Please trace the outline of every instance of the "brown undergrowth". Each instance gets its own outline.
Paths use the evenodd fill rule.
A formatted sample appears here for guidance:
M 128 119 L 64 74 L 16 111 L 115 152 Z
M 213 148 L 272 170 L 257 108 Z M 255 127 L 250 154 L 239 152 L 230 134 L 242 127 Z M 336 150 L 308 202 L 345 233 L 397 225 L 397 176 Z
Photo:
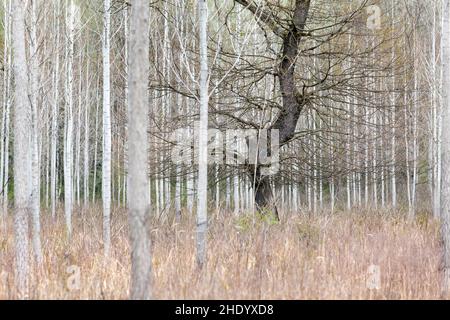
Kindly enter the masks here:
M 420 215 L 413 221 L 407 221 L 403 215 L 387 212 L 369 212 L 355 209 L 355 212 L 343 212 L 332 215 L 327 214 L 311 215 L 301 213 L 283 216 L 280 223 L 250 214 L 237 217 L 224 212 L 213 214 L 210 221 L 208 243 L 208 262 L 203 270 L 198 270 L 195 263 L 195 219 L 186 214 L 178 224 L 171 217 L 154 219 L 152 225 L 153 265 L 153 296 L 157 299 L 440 299 L 440 247 L 438 223 L 425 215 Z M 62 217 L 53 222 L 46 212 L 42 215 L 42 240 L 44 251 L 44 264 L 42 268 L 32 267 L 30 286 L 30 299 L 127 299 L 129 290 L 130 257 L 126 213 L 121 209 L 116 209 L 113 214 L 112 237 L 113 245 L 111 257 L 105 259 L 102 252 L 101 213 L 99 208 L 80 210 L 74 214 L 74 230 L 72 239 L 67 239 Z M 12 218 L 1 221 L 0 246 L 0 299 L 14 299 L 14 246 Z

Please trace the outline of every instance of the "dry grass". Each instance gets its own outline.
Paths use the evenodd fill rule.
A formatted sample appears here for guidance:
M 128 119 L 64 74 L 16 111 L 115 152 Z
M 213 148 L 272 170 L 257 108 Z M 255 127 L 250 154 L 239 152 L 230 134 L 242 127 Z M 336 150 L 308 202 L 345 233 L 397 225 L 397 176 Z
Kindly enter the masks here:
M 209 259 L 206 268 L 199 273 L 195 266 L 194 219 L 188 218 L 177 224 L 170 219 L 154 221 L 152 232 L 153 237 L 154 297 L 159 299 L 440 299 L 440 248 L 438 224 L 422 215 L 410 223 L 398 214 L 359 212 L 315 216 L 299 215 L 284 217 L 282 222 L 277 224 L 248 215 L 237 218 L 223 213 L 212 218 L 209 235 Z M 45 263 L 43 269 L 33 272 L 30 294 L 32 299 L 126 299 L 128 295 L 130 262 L 125 212 L 118 210 L 114 213 L 112 257 L 105 261 L 102 251 L 101 236 L 101 218 L 98 210 L 91 210 L 96 214 L 79 212 L 75 215 L 74 236 L 70 243 L 66 240 L 63 221 L 52 222 L 46 217 L 43 222 L 43 244 L 45 252 Z M 0 299 L 14 299 L 13 247 L 12 218 L 1 225 L 0 244 Z M 369 265 L 378 265 L 381 271 L 381 286 L 379 290 L 369 290 L 366 285 Z M 78 266 L 80 270 L 80 288 L 69 290 L 71 275 L 68 271 L 68 266 Z

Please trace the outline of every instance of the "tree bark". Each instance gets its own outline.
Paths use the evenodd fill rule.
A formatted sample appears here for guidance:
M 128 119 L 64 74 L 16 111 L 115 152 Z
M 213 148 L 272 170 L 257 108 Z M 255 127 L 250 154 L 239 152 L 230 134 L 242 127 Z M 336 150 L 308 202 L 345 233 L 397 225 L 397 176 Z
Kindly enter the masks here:
M 39 146 L 39 126 L 38 89 L 38 66 L 39 64 L 37 30 L 37 0 L 33 0 L 31 4 L 30 42 L 30 73 L 29 77 L 30 83 L 30 94 L 32 129 L 32 182 L 32 210 L 31 214 L 32 228 L 32 244 L 35 258 L 38 265 L 42 264 L 43 260 L 40 236 L 40 171 Z
M 4 83 L 3 120 L 2 139 L 3 145 L 1 150 L 2 152 L 2 171 L 3 179 L 1 179 L 2 187 L 1 191 L 3 196 L 0 195 L 0 197 L 3 203 L 3 208 L 2 215 L 4 218 L 7 214 L 8 208 L 8 196 L 9 174 L 9 158 L 10 114 L 12 90 L 11 89 L 12 84 L 11 77 L 11 73 L 12 66 L 11 62 L 12 58 L 11 39 L 11 2 L 4 1 L 4 11 L 5 15 L 4 19 L 5 23 L 4 38 L 4 65 L 6 69 L 4 72 Z
M 110 222 L 111 200 L 111 134 L 111 120 L 110 95 L 111 91 L 110 87 L 111 83 L 110 76 L 110 20 L 111 0 L 104 0 L 103 52 L 103 134 L 102 185 L 103 215 L 103 230 L 104 252 L 105 256 L 109 256 L 111 238 L 110 240 Z
M 148 104 L 149 54 L 149 37 L 148 33 L 149 19 L 149 5 L 146 1 L 138 0 L 131 0 L 128 68 L 129 97 L 128 118 L 130 123 L 128 140 L 129 180 L 129 216 L 131 247 L 131 260 L 132 264 L 131 277 L 131 299 L 142 300 L 151 298 L 151 250 L 149 222 L 150 201 L 149 197 L 148 164 Z
M 251 0 L 235 0 L 261 19 L 274 33 L 282 39 L 282 46 L 280 52 L 282 58 L 280 63 L 274 70 L 279 82 L 282 99 L 282 108 L 270 129 L 279 129 L 279 145 L 281 146 L 287 143 L 293 138 L 296 131 L 297 123 L 304 106 L 306 105 L 307 99 L 304 92 L 299 91 L 295 83 L 295 76 L 296 60 L 299 52 L 299 48 L 307 20 L 310 6 L 310 0 L 296 0 L 289 25 L 288 30 L 285 32 L 275 17 L 276 15 L 267 8 L 260 8 Z M 259 211 L 264 212 L 268 211 L 273 213 L 278 217 L 278 211 L 274 202 L 273 192 L 270 185 L 269 178 L 261 175 L 260 165 L 257 164 L 256 171 L 254 167 L 250 169 L 250 173 L 253 177 L 255 192 L 255 202 Z
M 26 2 L 18 0 L 13 2 L 12 10 L 13 28 L 13 41 L 14 63 L 13 61 L 15 83 L 14 92 L 14 161 L 14 178 L 15 194 L 14 198 L 15 210 L 14 224 L 15 236 L 15 276 L 19 297 L 23 299 L 28 297 L 29 259 L 28 216 L 30 212 L 31 196 L 31 186 L 29 177 L 31 176 L 31 154 L 30 125 L 31 113 L 30 106 L 27 95 L 28 87 L 25 40 L 25 16 Z
M 199 136 L 199 163 L 197 191 L 198 192 L 197 207 L 197 264 L 202 267 L 206 260 L 206 251 L 207 241 L 206 237 L 207 227 L 207 184 L 208 180 L 207 173 L 208 147 L 207 149 L 208 129 L 208 103 L 209 99 L 208 84 L 208 78 L 207 33 L 208 11 L 206 0 L 198 0 L 199 18 L 200 52 L 200 113 Z
M 260 213 L 265 214 L 272 214 L 275 219 L 279 220 L 279 216 L 278 209 L 276 205 L 274 195 L 271 184 L 270 185 L 270 180 L 269 176 L 264 176 L 259 173 L 254 177 L 255 181 L 255 202 L 256 208 Z
M 53 75 L 52 113 L 51 120 L 51 148 L 50 181 L 51 179 L 50 187 L 51 209 L 51 215 L 54 220 L 56 217 L 56 207 L 57 197 L 56 193 L 58 176 L 57 175 L 57 161 L 58 139 L 58 131 L 59 91 L 59 79 L 60 57 L 59 53 L 60 35 L 60 25 L 58 19 L 60 11 L 60 2 L 56 2 L 54 14 L 55 22 L 56 44 L 55 57 L 55 65 Z
M 443 289 L 445 294 L 450 293 L 450 126 L 444 125 L 442 128 L 442 174 L 441 197 L 441 213 L 442 223 L 441 232 L 444 246 L 443 259 Z M 442 36 L 443 46 L 442 58 L 443 70 L 443 81 L 442 85 L 443 107 L 442 113 L 443 117 L 443 123 L 450 123 L 450 35 L 450 0 L 443 1 L 443 32 Z
M 66 97 L 65 133 L 64 146 L 64 194 L 65 218 L 67 234 L 70 239 L 72 231 L 72 214 L 73 192 L 72 194 L 73 180 L 72 174 L 73 166 L 73 88 L 73 68 L 74 50 L 75 6 L 72 0 L 70 0 L 66 9 L 66 19 L 68 27 L 68 43 L 66 49 L 67 73 L 67 78 L 65 91 Z

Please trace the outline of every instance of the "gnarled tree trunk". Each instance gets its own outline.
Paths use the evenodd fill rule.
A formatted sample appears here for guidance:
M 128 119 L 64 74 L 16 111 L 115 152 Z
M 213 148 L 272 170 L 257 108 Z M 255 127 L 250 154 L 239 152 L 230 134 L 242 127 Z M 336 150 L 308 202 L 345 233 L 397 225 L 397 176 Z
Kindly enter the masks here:
M 282 99 L 282 108 L 270 129 L 279 129 L 279 145 L 281 146 L 289 142 L 294 136 L 296 129 L 297 123 L 303 108 L 307 102 L 306 93 L 298 91 L 294 77 L 297 57 L 299 52 L 299 48 L 305 28 L 310 6 L 310 0 L 295 0 L 295 2 L 290 21 L 286 25 L 286 21 L 277 17 L 275 12 L 268 8 L 262 7 L 251 0 L 235 0 L 251 12 L 263 22 L 276 35 L 282 39 L 282 46 L 280 50 L 281 61 L 277 67 L 274 67 L 274 73 L 278 79 L 280 87 Z M 277 209 L 275 203 L 269 177 L 261 175 L 261 164 L 257 164 L 252 173 L 255 187 L 255 201 L 257 208 L 260 212 L 273 212 L 278 217 Z

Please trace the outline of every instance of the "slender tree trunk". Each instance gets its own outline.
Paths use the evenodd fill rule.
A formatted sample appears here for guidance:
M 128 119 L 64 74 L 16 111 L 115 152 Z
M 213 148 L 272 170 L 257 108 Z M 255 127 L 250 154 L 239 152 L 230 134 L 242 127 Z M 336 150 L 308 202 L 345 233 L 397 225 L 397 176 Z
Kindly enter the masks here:
M 12 14 L 13 32 L 12 43 L 14 55 L 14 63 L 13 61 L 15 83 L 14 90 L 14 175 L 15 196 L 14 198 L 15 210 L 14 224 L 15 236 L 15 278 L 20 299 L 21 298 L 28 298 L 29 263 L 28 215 L 31 210 L 30 206 L 31 194 L 32 191 L 29 178 L 31 174 L 31 164 L 30 151 L 31 147 L 30 134 L 30 126 L 31 113 L 30 106 L 27 95 L 28 89 L 25 34 L 25 18 L 26 2 L 22 0 L 13 1 Z
M 437 164 L 436 173 L 436 193 L 437 213 L 440 217 L 441 207 L 441 199 L 442 177 L 442 128 L 443 114 L 442 116 L 443 108 L 443 94 L 438 95 L 436 122 L 437 127 L 436 134 L 436 154 L 437 152 L 436 159 Z M 439 72 L 438 91 L 442 93 L 443 83 L 443 71 L 444 69 L 441 62 L 441 67 Z M 443 26 L 445 17 L 444 16 L 443 10 L 441 10 L 441 20 L 440 18 L 441 34 L 445 27 Z M 442 55 L 444 42 L 440 40 L 440 51 L 441 61 L 442 61 Z
M 150 47 L 148 30 L 149 22 L 149 5 L 146 1 L 138 0 L 131 0 L 129 48 L 128 70 L 129 96 L 128 118 L 130 123 L 128 142 L 129 152 L 128 156 L 129 162 L 129 215 L 131 246 L 131 259 L 132 263 L 131 278 L 131 299 L 151 299 L 151 252 L 149 221 L 150 202 L 149 195 L 148 166 L 148 104 L 149 54 Z
M 66 96 L 66 113 L 65 117 L 66 121 L 65 127 L 64 152 L 64 188 L 65 210 L 65 218 L 67 234 L 70 239 L 72 232 L 72 210 L 73 196 L 72 192 L 73 186 L 72 172 L 73 168 L 73 68 L 74 46 L 74 38 L 75 8 L 73 0 L 70 0 L 66 9 L 66 18 L 68 30 L 68 43 L 66 49 L 66 63 L 67 67 L 66 69 L 67 73 L 66 88 L 65 92 Z
M 350 153 L 351 147 L 350 149 L 351 143 L 351 126 L 348 122 L 347 125 L 347 131 L 346 152 L 346 162 L 347 166 L 346 185 L 346 192 L 347 206 L 347 210 L 350 211 L 352 206 L 351 195 L 351 172 L 352 170 L 350 166 Z M 350 101 L 347 97 L 346 99 L 347 109 L 347 113 L 348 117 L 350 117 Z M 349 123 L 351 121 L 349 118 Z
M 376 210 L 378 207 L 378 153 L 378 142 L 377 144 L 378 136 L 378 129 L 377 131 L 378 125 L 378 114 L 376 109 L 373 116 L 373 120 L 374 122 L 373 124 L 375 128 L 373 134 L 373 146 L 372 150 L 373 154 L 372 159 L 372 167 L 373 173 L 372 182 L 373 200 L 373 204 Z
M 230 200 L 231 189 L 230 182 L 230 178 L 228 175 L 226 178 L 226 191 L 225 208 L 226 210 L 230 209 L 230 204 L 231 198 Z
M 240 201 L 239 188 L 239 178 L 237 170 L 234 170 L 233 177 L 233 204 L 234 214 L 237 215 L 239 214 L 240 208 L 239 199 Z
M 408 113 L 408 108 L 407 104 L 408 102 L 407 93 L 405 90 L 404 95 L 404 133 L 405 147 L 406 151 L 405 154 L 405 158 L 406 182 L 407 196 L 408 208 L 408 217 L 412 217 L 413 208 L 412 201 L 411 191 L 410 164 L 410 156 L 409 133 L 408 135 L 409 128 Z
M 10 81 L 9 74 L 10 65 L 8 64 L 9 46 L 10 48 L 9 39 L 9 24 L 10 16 L 9 5 L 6 0 L 3 3 L 4 16 L 3 23 L 4 21 L 4 26 L 3 30 L 4 34 L 3 51 L 3 67 L 4 65 L 3 74 L 3 94 L 2 98 L 3 106 L 2 117 L 0 143 L 0 189 L 3 193 L 4 185 L 4 181 L 8 179 L 4 175 L 4 153 L 6 141 L 5 140 L 6 111 L 8 106 L 9 92 L 9 85 Z M 4 212 L 2 212 L 1 216 L 4 217 Z
M 94 155 L 93 164 L 94 168 L 93 175 L 92 199 L 92 202 L 95 203 L 97 188 L 96 189 L 97 181 L 97 171 L 98 147 L 99 115 L 99 84 L 97 84 L 96 103 L 95 123 L 94 140 Z
M 128 93 L 129 88 L 128 77 L 129 69 L 128 63 L 129 53 L 128 51 L 129 49 L 127 44 L 129 36 L 129 9 L 127 5 L 124 9 L 124 36 L 125 40 L 124 53 L 125 67 L 124 65 L 125 73 L 124 97 L 125 101 L 124 104 L 127 109 L 129 108 L 129 104 L 128 100 L 129 92 Z M 128 130 L 129 126 L 128 121 L 128 117 L 125 122 L 124 133 L 124 137 L 125 141 L 124 146 L 124 163 L 125 175 L 123 196 L 124 200 L 124 204 L 128 207 L 129 203 L 128 198 L 129 174 L 128 173 L 129 169 L 128 158 Z
M 4 73 L 4 93 L 3 110 L 4 114 L 3 129 L 4 129 L 2 153 L 2 171 L 3 175 L 1 192 L 2 190 L 3 213 L 2 211 L 3 216 L 7 216 L 8 206 L 8 196 L 9 174 L 9 143 L 10 121 L 10 111 L 12 90 L 11 89 L 12 83 L 11 79 L 12 61 L 11 38 L 12 32 L 11 21 L 10 17 L 11 13 L 11 1 L 5 1 L 4 4 L 5 17 L 4 44 L 4 66 L 6 69 Z
M 397 197 L 396 174 L 396 108 L 395 79 L 395 75 L 392 69 L 391 75 L 392 79 L 391 88 L 391 126 L 392 130 L 391 135 L 391 183 L 392 203 L 392 207 L 395 209 L 397 206 Z M 395 7 L 394 0 L 391 1 L 392 11 L 392 21 L 394 21 L 395 15 Z M 395 62 L 395 46 L 392 47 L 391 60 Z M 393 26 L 391 30 L 395 30 Z
M 87 62 L 86 78 L 85 89 L 86 91 L 84 113 L 84 153 L 83 170 L 84 168 L 83 177 L 83 187 L 84 207 L 87 208 L 89 199 L 89 175 L 90 171 L 89 164 L 89 145 L 90 123 L 89 113 L 90 109 L 90 105 L 89 74 L 90 74 L 89 69 L 89 62 Z
M 50 176 L 51 184 L 50 182 L 51 212 L 52 218 L 55 219 L 56 215 L 56 208 L 57 196 L 56 191 L 58 175 L 57 174 L 57 162 L 58 140 L 58 131 L 59 97 L 59 77 L 60 57 L 59 53 L 60 35 L 59 14 L 60 3 L 58 0 L 55 5 L 55 11 L 54 15 L 55 23 L 56 43 L 55 50 L 55 63 L 53 75 L 53 97 L 52 106 L 51 129 L 51 161 Z
M 412 216 L 414 216 L 416 211 L 416 207 L 418 176 L 419 147 L 418 138 L 418 110 L 419 106 L 418 85 L 418 74 L 417 69 L 418 65 L 416 59 L 417 56 L 416 51 L 416 31 L 414 31 L 413 38 L 413 52 L 414 70 L 414 74 L 413 81 L 414 79 L 413 106 L 413 122 L 412 126 L 413 144 L 413 153 L 412 151 L 413 163 L 412 174 L 413 174 L 411 195 L 412 199 Z
M 369 115 L 369 109 L 366 105 L 365 108 L 365 133 L 366 137 L 365 150 L 364 163 L 365 171 L 364 190 L 365 188 L 364 195 L 365 199 L 364 200 L 366 208 L 369 204 L 369 176 L 370 178 L 369 171 L 369 152 L 370 146 Z M 366 84 L 367 86 L 367 82 L 366 80 Z
M 208 181 L 207 177 L 208 159 L 207 139 L 208 125 L 208 103 L 209 99 L 208 84 L 209 78 L 207 48 L 207 35 L 208 9 L 206 0 L 198 0 L 199 23 L 200 49 L 200 113 L 199 136 L 199 162 L 198 180 L 197 191 L 198 195 L 197 204 L 197 262 L 200 267 L 206 262 L 207 238 L 207 185 Z
M 380 150 L 381 158 L 384 159 L 385 157 L 385 143 L 384 130 L 383 130 L 386 124 L 386 119 L 383 113 L 380 116 L 380 127 L 381 125 L 380 134 Z M 386 200 L 386 192 L 385 181 L 386 183 L 385 176 L 385 172 L 384 163 L 382 163 L 381 166 L 380 180 L 381 188 L 380 192 L 381 194 L 381 204 L 382 208 L 385 208 Z
M 431 173 L 431 185 L 430 187 L 433 206 L 433 214 L 435 218 L 440 218 L 440 181 L 438 178 L 438 171 L 440 167 L 439 159 L 440 159 L 438 147 L 439 143 L 438 144 L 439 139 L 438 135 L 439 131 L 439 116 L 440 110 L 437 97 L 438 83 L 436 57 L 436 50 L 437 30 L 436 26 L 437 14 L 437 10 L 438 2 L 433 2 L 433 18 L 431 34 L 432 39 L 431 58 L 431 83 L 430 87 L 431 95 L 430 99 L 431 109 L 431 130 L 432 132 L 430 153 Z
M 161 196 L 161 203 L 164 203 L 164 209 L 166 213 L 170 212 L 171 203 L 170 178 L 170 168 L 166 169 L 164 164 L 165 162 L 164 160 L 166 156 L 165 150 L 161 150 L 161 178 L 160 182 L 161 184 L 160 188 Z M 164 19 L 163 30 L 163 45 L 162 62 L 163 72 L 166 79 L 167 83 L 171 83 L 171 78 L 170 65 L 172 60 L 171 58 L 172 54 L 170 52 L 169 23 L 168 19 Z M 170 91 L 162 98 L 162 111 L 163 119 L 166 123 L 172 117 L 171 108 L 171 103 L 172 95 Z M 164 12 L 168 13 L 168 1 L 164 1 Z M 166 133 L 162 133 L 164 140 L 167 140 Z
M 76 113 L 75 130 L 75 155 L 74 172 L 75 176 L 74 187 L 74 197 L 76 200 L 77 207 L 80 205 L 80 195 L 81 189 L 80 184 L 81 180 L 80 176 L 81 144 L 81 119 L 82 103 L 83 101 L 81 97 L 82 89 L 83 77 L 82 73 L 83 69 L 82 67 L 84 60 L 84 56 L 79 58 L 79 66 L 80 64 L 78 80 L 79 78 L 77 96 L 78 100 Z
M 442 129 L 442 175 L 441 198 L 441 208 L 442 228 L 441 233 L 443 238 L 444 250 L 443 272 L 444 276 L 443 287 L 445 294 L 450 294 L 450 125 L 444 125 Z M 444 0 L 443 3 L 443 32 L 442 36 L 443 46 L 442 58 L 443 72 L 442 92 L 443 104 L 443 123 L 450 123 L 450 0 Z
M 186 175 L 186 179 L 187 207 L 189 214 L 193 214 L 194 198 L 194 174 L 193 169 L 192 169 L 188 167 L 185 169 L 189 172 Z M 190 129 L 189 138 L 190 139 L 191 139 L 193 135 L 192 129 L 191 131 Z
M 103 230 L 104 252 L 105 256 L 109 256 L 111 239 L 110 238 L 110 222 L 111 200 L 111 117 L 110 98 L 111 92 L 110 87 L 111 83 L 110 76 L 110 20 L 111 0 L 104 0 L 104 8 L 103 53 L 103 138 L 102 185 L 103 213 Z
M 31 150 L 32 154 L 32 197 L 31 201 L 32 210 L 31 214 L 32 228 L 32 245 L 35 258 L 38 265 L 41 265 L 43 260 L 40 236 L 40 176 L 39 145 L 39 130 L 38 85 L 39 60 L 37 32 L 36 31 L 38 21 L 37 20 L 37 0 L 33 0 L 31 4 L 30 38 L 30 73 L 29 77 L 30 81 L 30 93 L 32 128 L 31 132 L 32 142 Z

